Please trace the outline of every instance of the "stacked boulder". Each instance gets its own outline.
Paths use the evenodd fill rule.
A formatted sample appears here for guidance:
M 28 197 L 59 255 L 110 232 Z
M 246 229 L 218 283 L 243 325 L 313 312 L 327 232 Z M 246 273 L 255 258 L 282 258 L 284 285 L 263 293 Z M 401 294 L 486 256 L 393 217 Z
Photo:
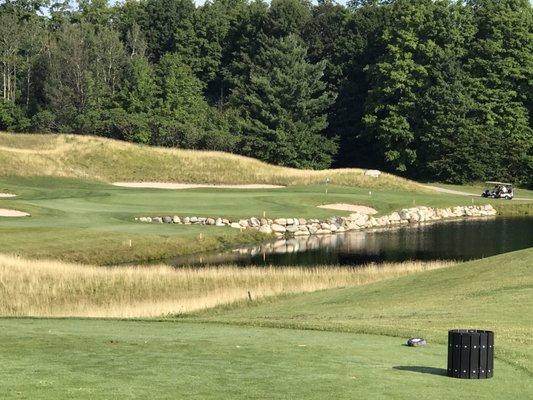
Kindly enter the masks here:
M 271 219 L 254 217 L 247 219 L 231 220 L 223 218 L 203 217 L 191 216 L 193 217 L 167 216 L 143 217 L 134 218 L 140 222 L 163 223 L 172 224 L 195 225 L 227 226 L 238 229 L 254 229 L 266 234 L 273 234 L 278 237 L 291 236 L 302 236 L 331 234 L 364 229 L 381 228 L 405 224 L 422 223 L 449 219 L 496 216 L 497 212 L 491 205 L 477 206 L 472 205 L 447 208 L 416 207 L 401 209 L 400 211 L 379 217 L 371 217 L 367 214 L 353 213 L 346 217 L 332 217 L 325 220 L 297 218 L 281 218 Z

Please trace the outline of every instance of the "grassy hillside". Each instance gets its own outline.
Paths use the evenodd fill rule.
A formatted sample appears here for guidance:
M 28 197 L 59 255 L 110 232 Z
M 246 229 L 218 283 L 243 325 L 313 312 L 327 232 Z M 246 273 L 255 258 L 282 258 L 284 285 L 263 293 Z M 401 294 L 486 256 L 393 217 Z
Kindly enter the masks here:
M 421 186 L 411 181 L 387 174 L 383 174 L 377 179 L 364 176 L 364 169 L 345 169 L 317 171 L 292 169 L 270 165 L 251 158 L 218 152 L 198 151 L 150 147 L 96 137 L 69 135 L 45 135 L 0 133 L 0 176 L 43 176 L 81 178 L 108 182 L 127 181 L 153 181 L 187 183 L 238 184 L 257 183 L 287 185 L 306 185 L 323 183 L 328 176 L 334 184 L 352 186 L 379 188 L 396 188 L 421 190 Z
M 533 248 L 460 264 L 448 268 L 380 282 L 362 287 L 322 291 L 264 303 L 256 306 L 212 311 L 203 316 L 204 320 L 238 324 L 355 332 L 405 337 L 421 335 L 433 342 L 444 343 L 447 339 L 446 330 L 454 328 L 474 328 L 495 330 L 497 337 L 498 357 L 522 369 L 533 376 L 533 279 Z
M 445 398 L 510 399 L 532 398 L 532 327 L 533 248 L 443 269 L 424 272 L 349 289 L 337 289 L 260 301 L 252 305 L 247 302 L 176 321 L 139 321 L 60 319 L 0 319 L 0 361 L 3 367 L 1 381 L 3 399 L 107 399 L 111 398 L 206 399 L 325 399 L 441 399 Z M 456 327 L 494 328 L 496 335 L 495 378 L 485 381 L 456 380 L 445 376 L 447 330 Z M 402 345 L 407 338 L 421 333 L 430 341 L 426 348 L 410 348 Z

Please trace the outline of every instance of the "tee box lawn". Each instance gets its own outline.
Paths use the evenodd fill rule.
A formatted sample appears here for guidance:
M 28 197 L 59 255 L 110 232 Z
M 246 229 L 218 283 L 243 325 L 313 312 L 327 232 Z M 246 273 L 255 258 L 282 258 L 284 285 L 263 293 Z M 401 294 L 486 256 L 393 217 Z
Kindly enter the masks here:
M 532 329 L 533 249 L 516 252 L 353 288 L 336 289 L 237 304 L 178 319 L 151 320 L 25 319 L 0 319 L 1 394 L 6 399 L 265 399 L 509 399 L 533 398 Z M 479 328 L 495 330 L 495 373 L 491 380 L 460 380 L 445 376 L 447 357 L 447 330 L 454 328 Z M 411 348 L 404 345 L 407 337 L 422 336 L 429 341 L 425 348 Z

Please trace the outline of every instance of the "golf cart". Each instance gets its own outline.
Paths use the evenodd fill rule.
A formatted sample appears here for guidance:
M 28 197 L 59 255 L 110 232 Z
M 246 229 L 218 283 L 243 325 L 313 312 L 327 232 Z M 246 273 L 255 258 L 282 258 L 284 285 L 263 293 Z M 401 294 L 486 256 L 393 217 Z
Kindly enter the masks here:
M 502 199 L 506 199 L 511 200 L 514 196 L 512 184 L 508 183 L 488 181 L 487 184 L 493 185 L 493 189 L 486 189 L 480 196 L 487 198 Z

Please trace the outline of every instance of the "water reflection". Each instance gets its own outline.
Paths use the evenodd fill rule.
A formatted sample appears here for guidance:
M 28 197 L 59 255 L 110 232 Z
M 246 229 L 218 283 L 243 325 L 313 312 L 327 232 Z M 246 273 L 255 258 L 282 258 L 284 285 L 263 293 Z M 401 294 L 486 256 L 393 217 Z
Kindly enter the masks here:
M 328 264 L 355 265 L 372 262 L 443 259 L 465 260 L 484 257 L 533 246 L 533 218 L 495 218 L 488 220 L 460 220 L 451 222 L 402 226 L 392 229 L 350 232 L 342 234 L 291 238 L 278 240 L 253 246 L 248 246 L 221 253 L 213 253 L 176 258 L 168 262 L 174 265 L 197 265 L 220 264 L 255 265 L 303 265 L 308 266 Z

